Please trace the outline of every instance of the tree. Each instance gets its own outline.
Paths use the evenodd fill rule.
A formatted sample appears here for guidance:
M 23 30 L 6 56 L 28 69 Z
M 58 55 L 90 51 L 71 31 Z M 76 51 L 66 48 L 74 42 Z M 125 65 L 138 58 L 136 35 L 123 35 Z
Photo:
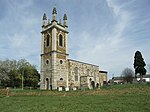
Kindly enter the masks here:
M 134 74 L 133 70 L 129 68 L 125 68 L 122 72 L 122 76 L 125 82 L 126 81 L 128 84 L 129 82 L 132 83 L 134 75 Z
M 20 80 L 16 80 L 16 77 L 20 79 L 18 76 L 19 75 L 17 67 L 17 61 L 15 60 L 9 60 L 10 72 L 8 74 L 10 79 L 8 85 L 10 87 L 18 87 L 19 85 Z M 16 84 L 17 81 L 18 84 Z
M 20 61 L 12 60 L 7 60 L 9 59 L 2 61 L 0 59 L 0 81 L 2 86 L 5 87 L 7 86 L 12 87 L 21 87 L 22 83 L 24 86 L 35 87 L 39 84 L 38 83 L 40 78 L 40 76 L 37 70 L 35 65 L 32 65 L 24 59 L 18 60 Z
M 40 76 L 37 70 L 36 71 L 36 67 L 32 65 L 29 65 L 25 67 L 23 71 L 24 71 L 24 86 L 33 87 L 35 88 L 37 85 L 39 81 Z
M 135 78 L 139 72 L 140 76 L 140 81 L 142 81 L 143 74 L 144 76 L 146 73 L 146 69 L 144 68 L 146 65 L 142 56 L 141 52 L 140 51 L 136 51 L 134 58 L 134 62 L 135 74 Z
M 8 83 L 10 79 L 9 74 L 11 70 L 10 61 L 8 59 L 4 61 L 0 61 L 0 75 L 1 85 L 4 86 L 8 86 Z
M 38 84 L 40 77 L 40 75 L 37 70 L 35 65 L 32 65 L 24 59 L 22 59 L 18 61 L 18 65 L 19 71 L 21 75 L 23 78 L 23 85 L 27 87 L 34 87 L 35 88 Z

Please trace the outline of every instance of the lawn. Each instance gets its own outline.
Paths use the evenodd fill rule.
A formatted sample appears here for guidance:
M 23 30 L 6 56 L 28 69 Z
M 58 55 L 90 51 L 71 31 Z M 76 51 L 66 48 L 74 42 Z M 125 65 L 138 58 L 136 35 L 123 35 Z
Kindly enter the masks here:
M 150 110 L 150 99 L 149 101 L 150 95 L 150 86 L 146 86 L 140 85 L 141 86 L 129 85 L 125 85 L 120 86 L 116 85 L 116 86 L 105 87 L 99 90 L 87 90 L 83 91 L 65 92 L 50 91 L 30 90 L 23 90 L 25 91 L 17 90 L 11 90 L 9 94 L 7 97 L 3 95 L 0 96 L 0 112 L 149 112 Z

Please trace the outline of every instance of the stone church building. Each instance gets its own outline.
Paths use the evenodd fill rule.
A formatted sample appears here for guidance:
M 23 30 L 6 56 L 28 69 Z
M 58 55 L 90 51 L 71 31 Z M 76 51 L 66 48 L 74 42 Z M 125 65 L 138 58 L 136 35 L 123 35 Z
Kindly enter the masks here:
M 72 59 L 68 59 L 69 54 L 68 51 L 68 33 L 69 33 L 67 29 L 68 28 L 67 23 L 67 16 L 65 13 L 63 17 L 63 22 L 59 21 L 58 23 L 57 18 L 57 14 L 56 7 L 54 7 L 52 13 L 52 18 L 51 22 L 49 18 L 47 21 L 47 17 L 45 13 L 43 16 L 43 20 L 42 29 L 41 35 L 42 33 L 41 52 L 41 77 L 40 88 L 43 89 L 54 90 L 59 88 L 63 88 L 67 90 L 74 89 L 78 89 L 87 88 L 91 89 L 95 87 L 98 87 L 103 85 L 103 83 L 107 81 L 107 72 L 99 70 L 99 66 L 83 62 L 77 61 Z

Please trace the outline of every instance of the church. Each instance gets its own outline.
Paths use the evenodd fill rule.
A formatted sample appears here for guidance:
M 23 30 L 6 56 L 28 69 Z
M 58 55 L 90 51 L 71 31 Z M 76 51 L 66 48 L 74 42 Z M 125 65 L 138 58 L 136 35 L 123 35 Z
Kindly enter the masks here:
M 57 18 L 57 11 L 55 6 L 52 11 L 52 18 L 51 22 L 49 18 L 47 21 L 47 17 L 45 13 L 44 13 L 43 17 L 42 30 L 41 35 L 42 33 L 41 46 L 41 75 L 40 79 L 41 79 L 40 85 L 40 89 L 55 90 L 60 89 L 68 91 L 73 89 L 73 90 L 85 88 L 93 89 L 93 88 L 102 86 L 103 84 L 107 82 L 107 72 L 105 71 L 101 71 L 99 70 L 99 66 L 92 64 L 71 59 L 68 58 L 69 55 L 68 50 L 68 33 L 67 16 L 65 13 L 63 17 L 63 22 L 59 21 L 58 23 Z

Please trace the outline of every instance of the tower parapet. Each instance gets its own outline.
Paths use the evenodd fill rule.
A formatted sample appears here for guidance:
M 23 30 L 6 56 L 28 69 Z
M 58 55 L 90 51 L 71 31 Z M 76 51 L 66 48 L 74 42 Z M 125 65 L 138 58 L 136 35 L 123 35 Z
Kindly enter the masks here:
M 52 11 L 52 18 L 51 22 L 49 18 L 48 20 L 47 17 L 45 13 L 44 12 L 43 18 L 42 31 L 43 32 L 50 28 L 50 27 L 55 26 L 53 27 L 58 27 L 63 30 L 67 32 L 68 25 L 67 24 L 67 16 L 68 15 L 64 14 L 63 19 L 59 19 L 59 21 L 57 21 L 57 11 L 55 6 Z M 62 20 L 64 21 L 61 21 Z

